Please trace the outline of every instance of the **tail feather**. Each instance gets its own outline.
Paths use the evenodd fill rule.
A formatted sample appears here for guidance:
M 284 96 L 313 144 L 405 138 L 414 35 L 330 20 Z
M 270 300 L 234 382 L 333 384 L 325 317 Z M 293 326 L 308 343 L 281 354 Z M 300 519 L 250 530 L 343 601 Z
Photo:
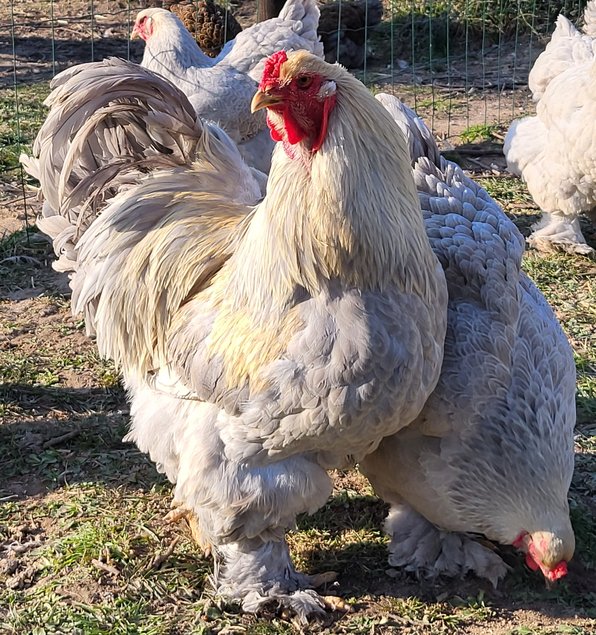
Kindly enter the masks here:
M 583 30 L 584 33 L 592 37 L 596 37 L 596 0 L 590 0 L 587 4 L 584 11 L 583 18 L 584 23 Z
M 249 74 L 251 78 L 258 82 L 260 81 L 266 58 L 278 50 L 306 50 L 319 57 L 324 58 L 323 45 L 319 38 L 317 31 L 319 23 L 320 13 L 316 0 L 287 0 L 280 12 L 279 16 L 254 25 L 244 30 L 236 36 L 235 43 L 229 52 L 223 58 L 220 54 L 217 60 L 223 60 L 240 71 Z
M 426 157 L 434 164 L 440 166 L 441 159 L 440 152 L 432 134 L 422 119 L 411 109 L 404 104 L 395 96 L 384 93 L 380 93 L 376 95 L 376 99 L 382 103 L 404 134 L 408 143 L 412 165 L 414 165 L 419 158 Z
M 120 192 L 133 186 L 146 174 L 157 171 L 189 166 L 199 156 L 206 158 L 214 167 L 239 175 L 230 186 L 231 198 L 245 194 L 251 202 L 261 194 L 254 177 L 242 160 L 235 145 L 222 130 L 213 125 L 201 122 L 185 95 L 164 78 L 136 64 L 113 58 L 101 62 L 79 65 L 58 75 L 52 83 L 52 92 L 45 102 L 51 109 L 34 143 L 32 157 L 20 157 L 25 170 L 39 180 L 45 200 L 40 227 L 52 237 L 55 249 L 60 258 L 57 268 L 67 269 L 73 265 L 75 244 L 104 206 Z

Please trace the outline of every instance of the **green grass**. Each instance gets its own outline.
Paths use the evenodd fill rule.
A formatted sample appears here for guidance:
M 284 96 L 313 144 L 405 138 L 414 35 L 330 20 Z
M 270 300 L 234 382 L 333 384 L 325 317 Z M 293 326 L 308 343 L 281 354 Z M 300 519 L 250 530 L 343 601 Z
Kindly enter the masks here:
M 486 125 L 481 124 L 470 126 L 459 135 L 462 142 L 467 143 L 472 143 L 482 141 L 490 141 L 495 139 L 495 133 L 501 128 L 497 125 Z
M 0 88 L 0 174 L 19 167 L 18 159 L 21 152 L 29 151 L 33 140 L 46 115 L 45 109 L 41 103 L 48 93 L 49 89 L 47 82 L 19 86 L 17 90 L 13 88 Z M 18 119 L 15 117 L 18 110 Z

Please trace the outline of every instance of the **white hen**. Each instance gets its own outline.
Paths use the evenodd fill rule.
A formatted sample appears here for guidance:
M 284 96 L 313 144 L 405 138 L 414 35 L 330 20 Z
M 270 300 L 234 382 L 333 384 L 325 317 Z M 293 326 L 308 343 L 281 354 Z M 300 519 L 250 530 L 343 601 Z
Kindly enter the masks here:
M 596 202 L 596 62 L 594 60 L 572 66 L 550 81 L 536 108 L 536 115 L 516 120 L 512 123 L 505 139 L 504 148 L 508 169 L 523 178 L 533 199 L 543 212 L 543 216 L 528 239 L 530 245 L 542 251 L 560 251 L 591 256 L 595 252 L 587 243 L 580 229 L 579 216 L 583 212 L 593 218 Z
M 278 17 L 262 22 L 242 31 L 235 39 L 229 42 L 217 58 L 213 59 L 205 55 L 179 18 L 171 12 L 158 8 L 146 9 L 138 13 L 131 37 L 141 37 L 146 43 L 141 65 L 164 76 L 186 94 L 200 117 L 214 122 L 225 130 L 238 145 L 240 152 L 247 163 L 264 172 L 268 172 L 273 144 L 266 126 L 264 113 L 250 113 L 250 102 L 256 90 L 265 59 L 277 50 L 306 50 L 320 57 L 324 54 L 317 32 L 319 13 L 315 0 L 287 0 Z
M 592 216 L 596 202 L 594 148 L 594 128 L 593 87 L 594 75 L 593 64 L 596 54 L 596 39 L 590 35 L 581 33 L 561 14 L 551 40 L 544 51 L 537 59 L 529 75 L 529 85 L 536 103 L 536 115 L 513 121 L 506 136 L 504 150 L 509 171 L 520 176 L 526 181 L 529 192 L 544 214 L 527 241 L 531 246 L 544 252 L 559 251 L 592 256 L 595 252 L 586 242 L 579 225 L 579 214 L 584 213 Z M 584 12 L 584 30 L 588 33 L 596 32 L 596 0 L 590 0 Z
M 478 574 L 496 583 L 506 572 L 506 566 L 497 554 L 467 534 L 479 533 L 496 542 L 514 545 L 526 553 L 526 562 L 552 580 L 564 575 L 574 549 L 574 535 L 569 519 L 567 496 L 573 469 L 573 429 L 575 422 L 575 369 L 571 349 L 550 307 L 520 267 L 524 242 L 516 227 L 483 189 L 467 177 L 457 165 L 439 157 L 429 132 L 424 132 L 414 114 L 389 95 L 377 95 L 409 135 L 415 176 L 429 240 L 445 271 L 449 291 L 448 324 L 443 365 L 439 383 L 416 421 L 382 442 L 378 449 L 360 464 L 378 494 L 393 505 L 385 526 L 391 538 L 389 563 L 425 576 Z

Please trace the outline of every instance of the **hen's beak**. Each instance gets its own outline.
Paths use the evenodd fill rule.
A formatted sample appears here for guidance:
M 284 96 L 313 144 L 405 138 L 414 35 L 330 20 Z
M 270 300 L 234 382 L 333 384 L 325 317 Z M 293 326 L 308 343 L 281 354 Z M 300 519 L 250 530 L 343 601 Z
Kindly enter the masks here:
M 141 38 L 141 35 L 137 25 L 135 22 L 135 24 L 130 35 L 130 39 L 133 40 L 139 38 Z
M 258 90 L 254 96 L 251 103 L 251 112 L 253 113 L 264 108 L 270 107 L 280 103 L 284 100 L 280 95 L 278 95 Z

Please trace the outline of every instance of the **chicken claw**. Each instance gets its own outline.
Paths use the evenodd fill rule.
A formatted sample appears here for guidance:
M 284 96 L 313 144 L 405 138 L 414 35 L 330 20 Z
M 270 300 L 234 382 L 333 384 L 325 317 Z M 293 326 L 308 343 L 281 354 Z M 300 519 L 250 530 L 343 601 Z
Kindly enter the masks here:
M 337 596 L 325 596 L 317 595 L 316 598 L 321 608 L 325 609 L 332 612 L 336 611 L 351 612 L 351 607 L 343 599 Z M 293 605 L 288 606 L 284 606 L 280 612 L 280 617 L 285 620 L 293 623 L 299 628 L 307 623 L 308 619 L 303 618 Z M 322 613 L 315 612 L 311 617 L 323 617 Z
M 325 608 L 331 611 L 337 611 L 350 612 L 352 607 L 344 601 L 341 597 L 335 596 L 321 596 L 321 600 L 325 606 Z
M 212 551 L 212 547 L 209 541 L 204 535 L 202 531 L 197 517 L 193 510 L 187 507 L 179 501 L 173 500 L 171 504 L 171 511 L 166 514 L 164 520 L 169 523 L 173 523 L 185 521 L 190 531 L 192 538 L 198 545 L 202 551 L 205 557 L 211 556 Z

